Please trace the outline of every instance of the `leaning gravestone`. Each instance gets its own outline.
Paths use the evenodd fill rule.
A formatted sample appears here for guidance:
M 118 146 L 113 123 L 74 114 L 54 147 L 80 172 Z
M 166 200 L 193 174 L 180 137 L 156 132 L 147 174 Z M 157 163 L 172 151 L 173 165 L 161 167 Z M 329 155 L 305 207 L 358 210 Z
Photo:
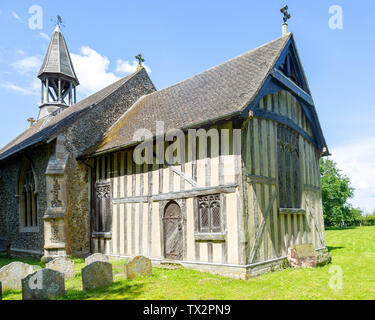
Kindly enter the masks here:
M 72 260 L 67 257 L 57 257 L 51 261 L 46 264 L 46 268 L 58 271 L 64 274 L 65 280 L 74 278 L 75 274 L 74 261 Z
M 85 264 L 86 266 L 94 262 L 99 261 L 105 262 L 109 262 L 108 256 L 105 255 L 100 253 L 95 253 L 89 256 L 85 259 Z
M 22 289 L 21 280 L 30 274 L 34 272 L 33 268 L 31 265 L 21 262 L 13 262 L 5 266 L 0 269 L 0 280 L 2 284 L 3 289 L 8 289 L 17 290 Z
M 65 287 L 64 274 L 58 271 L 49 269 L 41 269 L 27 276 L 26 278 L 22 279 L 22 296 L 23 300 L 46 300 L 60 296 L 63 296 L 65 293 Z
M 96 261 L 86 266 L 82 270 L 82 274 L 83 290 L 86 291 L 92 289 L 109 285 L 113 282 L 112 264 L 107 262 L 100 261 Z
M 134 279 L 137 275 L 146 276 L 150 276 L 152 273 L 152 266 L 151 261 L 150 259 L 143 256 L 137 256 L 134 258 L 124 266 L 124 270 L 125 278 L 128 279 Z
M 288 253 L 287 258 L 289 262 L 292 267 L 303 267 L 312 268 L 317 266 L 317 257 L 313 244 L 299 244 L 301 245 L 296 245 L 288 247 Z

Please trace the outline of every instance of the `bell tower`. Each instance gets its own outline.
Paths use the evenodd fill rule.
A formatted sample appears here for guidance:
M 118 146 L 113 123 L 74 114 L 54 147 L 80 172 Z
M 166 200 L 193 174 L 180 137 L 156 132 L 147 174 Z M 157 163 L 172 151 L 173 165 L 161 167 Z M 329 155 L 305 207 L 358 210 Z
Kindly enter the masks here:
M 38 77 L 41 81 L 41 102 L 38 120 L 47 116 L 53 113 L 57 113 L 76 103 L 76 86 L 80 85 L 74 70 L 68 49 L 63 35 L 58 24 L 57 24 L 52 36 L 41 68 L 38 74 Z

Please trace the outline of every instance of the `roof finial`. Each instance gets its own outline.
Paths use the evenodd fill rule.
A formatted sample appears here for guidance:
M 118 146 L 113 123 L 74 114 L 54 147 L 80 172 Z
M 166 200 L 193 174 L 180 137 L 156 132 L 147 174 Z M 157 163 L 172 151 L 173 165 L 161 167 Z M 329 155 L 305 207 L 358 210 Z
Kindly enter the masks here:
M 32 117 L 31 117 L 26 120 L 30 123 L 30 127 L 37 121 Z
M 280 12 L 283 13 L 284 16 L 283 19 L 284 22 L 282 26 L 282 34 L 283 36 L 288 34 L 288 28 L 287 19 L 288 21 L 291 17 L 291 16 L 288 12 L 288 7 L 286 4 L 284 7 L 280 9 Z
M 56 31 L 60 30 L 60 26 L 66 27 L 65 26 L 64 22 L 59 14 L 58 16 L 57 14 L 56 19 L 55 18 L 51 18 L 51 22 L 52 21 L 54 22 L 56 26 L 55 30 L 58 30 Z
M 139 55 L 135 56 L 135 59 L 137 59 L 139 63 L 137 67 L 137 71 L 143 68 L 142 63 L 142 62 L 146 61 L 142 58 L 142 55 L 141 54 L 137 54 Z

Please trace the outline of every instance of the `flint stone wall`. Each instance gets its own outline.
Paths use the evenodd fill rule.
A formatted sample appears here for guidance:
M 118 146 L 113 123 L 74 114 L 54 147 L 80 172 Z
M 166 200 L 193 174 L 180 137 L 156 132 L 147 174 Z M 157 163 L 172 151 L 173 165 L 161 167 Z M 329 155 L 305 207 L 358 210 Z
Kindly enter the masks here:
M 11 249 L 34 251 L 26 255 L 40 257 L 43 251 L 44 240 L 43 216 L 46 209 L 46 197 L 45 199 L 46 189 L 45 172 L 50 154 L 50 147 L 47 145 L 42 145 L 27 151 L 21 156 L 17 155 L 0 163 L 0 222 L 0 237 L 11 237 Z M 20 231 L 19 200 L 17 186 L 19 174 L 24 157 L 27 157 L 30 161 L 35 174 L 35 181 L 38 193 L 37 199 L 38 225 L 38 231 L 26 232 Z M 12 251 L 12 255 L 19 255 L 20 251 Z

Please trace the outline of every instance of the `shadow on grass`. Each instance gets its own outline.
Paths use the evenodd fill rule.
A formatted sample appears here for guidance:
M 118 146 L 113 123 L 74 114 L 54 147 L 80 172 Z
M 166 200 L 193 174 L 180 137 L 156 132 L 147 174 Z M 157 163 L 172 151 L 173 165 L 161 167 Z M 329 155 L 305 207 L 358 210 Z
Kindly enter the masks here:
M 66 300 L 76 300 L 97 299 L 104 300 L 109 299 L 113 300 L 117 299 L 126 300 L 132 300 L 137 299 L 138 296 L 144 292 L 143 287 L 145 286 L 141 283 L 136 283 L 120 281 L 113 281 L 112 285 L 100 288 L 90 290 L 86 292 L 81 290 L 75 289 L 70 289 L 66 290 L 65 296 L 61 299 Z
M 0 254 L 0 268 L 2 268 L 4 266 L 13 262 L 19 261 L 22 262 L 32 265 L 38 266 L 42 268 L 46 267 L 45 266 L 45 263 L 40 262 L 40 260 L 34 259 L 27 259 L 16 257 L 11 257 L 10 259 L 6 258 L 6 255 L 4 254 Z
M 327 248 L 329 252 L 339 249 L 343 249 L 345 247 L 340 246 L 334 247 L 336 246 L 327 246 Z
M 348 226 L 343 228 L 339 227 L 325 227 L 325 230 L 330 230 L 343 231 L 347 230 L 361 228 L 358 226 Z

